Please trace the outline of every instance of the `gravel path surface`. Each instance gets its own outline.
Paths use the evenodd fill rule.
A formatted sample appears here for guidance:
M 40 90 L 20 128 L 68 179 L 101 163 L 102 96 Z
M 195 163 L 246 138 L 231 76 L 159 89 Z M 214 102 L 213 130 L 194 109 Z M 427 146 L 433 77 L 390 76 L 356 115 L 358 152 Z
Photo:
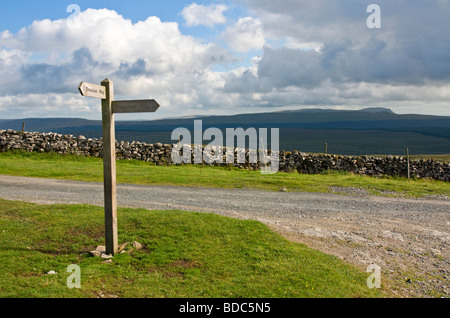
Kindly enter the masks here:
M 127 185 L 119 184 L 118 189 L 118 205 L 122 207 L 139 207 L 149 209 L 174 209 L 215 213 L 236 218 L 259 220 L 287 238 L 336 256 L 365 270 L 369 264 L 376 264 L 382 268 L 382 283 L 391 290 L 393 296 L 404 297 L 450 297 L 450 200 L 446 198 L 414 199 L 370 196 L 360 189 L 336 189 L 337 192 L 348 192 L 348 195 L 328 193 L 270 192 L 240 189 L 218 189 L 158 186 Z M 0 176 L 0 198 L 33 202 L 42 204 L 61 203 L 83 203 L 95 205 L 103 205 L 103 184 L 71 181 L 4 176 Z

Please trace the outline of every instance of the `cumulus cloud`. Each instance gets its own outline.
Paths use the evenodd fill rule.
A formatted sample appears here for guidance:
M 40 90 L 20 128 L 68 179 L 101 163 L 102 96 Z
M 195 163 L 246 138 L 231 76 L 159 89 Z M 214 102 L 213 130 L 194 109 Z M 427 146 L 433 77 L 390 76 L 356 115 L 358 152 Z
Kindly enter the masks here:
M 203 5 L 200 5 L 196 3 L 192 3 L 192 4 L 184 8 L 181 14 L 184 18 L 187 26 L 194 26 L 203 25 L 208 27 L 212 27 L 217 24 L 225 24 L 226 20 L 224 13 L 228 8 L 224 5 L 219 4 L 215 4 L 207 6 Z
M 58 117 L 77 117 L 91 118 L 96 116 L 99 111 L 99 104 L 97 100 L 91 99 L 81 99 L 73 94 L 20 94 L 14 95 L 0 96 L 0 108 L 2 111 L 2 118 L 17 118 L 18 114 L 22 118 Z
M 211 28 L 218 24 L 226 24 L 214 40 L 218 43 L 226 43 L 228 50 L 218 44 L 182 34 L 176 22 L 162 22 L 157 16 L 135 23 L 114 11 L 89 9 L 70 19 L 36 21 L 15 33 L 7 31 L 0 32 L 0 106 L 3 114 L 20 113 L 29 116 L 40 116 L 44 110 L 62 116 L 80 111 L 80 116 L 90 116 L 98 113 L 98 101 L 77 97 L 77 88 L 81 80 L 97 83 L 107 77 L 114 80 L 116 95 L 126 98 L 155 98 L 162 106 L 157 114 L 178 115 L 218 114 L 229 112 L 256 111 L 267 108 L 320 106 L 357 108 L 375 106 L 422 110 L 430 107 L 450 115 L 445 107 L 449 101 L 450 61 L 450 30 L 447 26 L 450 18 L 450 0 L 419 0 L 377 1 L 381 8 L 382 22 L 381 29 L 369 29 L 366 24 L 368 14 L 365 9 L 372 1 L 362 0 L 288 0 L 280 2 L 265 0 L 241 0 L 249 11 L 232 22 L 225 19 L 226 6 L 218 4 L 204 5 L 192 4 L 186 7 L 181 14 L 188 26 L 203 25 Z M 251 53 L 260 54 L 248 60 Z
M 433 0 L 424 2 L 419 0 L 403 0 L 395 1 L 381 0 L 376 3 L 381 7 L 382 29 L 369 29 L 366 24 L 366 20 L 369 15 L 366 10 L 371 1 L 349 0 L 344 1 L 322 0 L 313 1 L 297 0 L 278 2 L 266 0 L 243 0 L 263 23 L 265 32 L 268 36 L 286 40 L 291 48 L 316 49 L 323 54 L 317 56 L 321 59 L 322 67 L 330 77 L 337 81 L 362 81 L 385 82 L 402 85 L 406 83 L 415 84 L 422 83 L 427 79 L 440 81 L 450 79 L 450 60 L 447 53 L 450 48 L 450 29 L 446 27 L 450 14 L 450 4 L 448 0 Z
M 30 26 L 19 31 L 12 39 L 5 31 L 0 39 L 0 45 L 26 52 L 37 54 L 48 54 L 55 51 L 62 59 L 83 47 L 89 50 L 94 60 L 118 66 L 123 63 L 133 63 L 140 59 L 145 60 L 151 67 L 153 71 L 160 72 L 171 70 L 180 71 L 196 68 L 203 68 L 206 64 L 214 62 L 214 58 L 219 58 L 215 45 L 205 44 L 191 37 L 182 35 L 176 22 L 163 22 L 157 17 L 150 17 L 146 20 L 134 24 L 114 11 L 105 9 L 99 10 L 89 9 L 72 18 L 53 21 L 47 20 L 36 21 Z
M 381 6 L 382 20 L 382 29 L 369 29 L 365 23 L 369 14 L 366 10 L 371 1 L 350 0 L 346 1 L 320 0 L 315 1 L 297 0 L 277 2 L 266 0 L 243 0 L 262 24 L 266 37 L 283 45 L 275 47 L 265 46 L 257 64 L 247 70 L 228 74 L 224 92 L 238 94 L 249 103 L 271 107 L 287 105 L 326 105 L 363 106 L 377 104 L 381 106 L 421 104 L 425 99 L 429 100 L 428 108 L 432 103 L 446 103 L 441 87 L 447 87 L 450 79 L 450 59 L 448 53 L 450 49 L 450 29 L 445 26 L 450 16 L 450 4 L 448 0 L 420 1 L 391 1 L 381 0 L 377 2 Z M 430 101 L 430 92 L 440 92 Z
M 125 96 L 160 97 L 165 103 L 165 108 L 171 108 L 190 103 L 206 104 L 206 94 L 213 96 L 214 82 L 203 81 L 204 77 L 211 78 L 209 68 L 218 63 L 225 63 L 233 59 L 232 54 L 212 43 L 206 43 L 181 33 L 176 22 L 162 22 L 158 17 L 150 17 L 146 20 L 134 24 L 114 11 L 104 9 L 100 10 L 89 9 L 70 19 L 37 21 L 15 34 L 5 31 L 0 34 L 0 83 L 5 84 L 0 87 L 0 96 L 31 94 L 56 94 L 77 93 L 78 84 L 82 81 L 99 82 L 107 77 L 116 82 L 116 94 Z M 195 91 L 203 85 L 210 85 L 204 88 L 201 95 Z M 37 103 L 30 102 L 28 107 L 33 108 Z M 199 85 L 196 81 L 204 84 Z
M 224 32 L 222 36 L 225 41 L 230 48 L 238 52 L 247 52 L 253 49 L 260 49 L 265 44 L 265 40 L 262 23 L 257 19 L 250 17 L 246 17 L 244 18 L 240 18 L 237 23 L 227 28 Z

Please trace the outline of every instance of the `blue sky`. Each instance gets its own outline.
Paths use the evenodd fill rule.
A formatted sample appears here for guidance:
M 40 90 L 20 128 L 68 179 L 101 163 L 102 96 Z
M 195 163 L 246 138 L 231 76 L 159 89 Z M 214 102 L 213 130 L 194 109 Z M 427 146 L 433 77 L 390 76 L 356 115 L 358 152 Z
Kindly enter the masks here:
M 121 119 L 145 119 L 197 115 L 217 115 L 308 108 L 355 109 L 369 107 L 388 107 L 399 113 L 449 115 L 450 87 L 450 27 L 450 0 L 382 0 L 378 1 L 352 0 L 341 1 L 329 0 L 292 0 L 164 1 L 77 1 L 28 1 L 4 2 L 0 3 L 0 118 L 55 117 L 76 117 L 99 119 L 99 102 L 79 96 L 77 87 L 80 81 L 99 82 L 107 77 L 114 81 L 117 99 L 156 98 L 162 107 L 156 114 L 128 115 Z M 373 16 L 366 8 L 373 3 L 379 4 L 379 16 Z M 366 21 L 371 17 L 379 20 L 381 28 L 370 28 Z M 76 17 L 66 9 L 73 3 L 81 10 Z
M 106 8 L 117 11 L 126 18 L 136 22 L 144 20 L 149 16 L 154 15 L 159 17 L 164 21 L 173 21 L 180 20 L 179 14 L 185 6 L 193 2 L 191 1 L 181 1 L 177 0 L 167 1 L 154 1 L 130 0 L 126 1 L 108 0 L 98 0 L 94 1 L 78 0 L 47 0 L 43 1 L 29 0 L 23 0 L 19 1 L 5 1 L 1 3 L 2 9 L 0 12 L 0 30 L 8 29 L 15 32 L 30 24 L 35 20 L 49 19 L 53 20 L 65 18 L 70 15 L 66 12 L 69 4 L 77 4 L 83 12 L 88 8 L 99 9 Z
M 63 19 L 68 17 L 75 12 L 68 13 L 69 6 L 73 4 L 79 5 L 81 12 L 89 8 L 96 9 L 100 9 L 107 8 L 115 11 L 122 15 L 125 19 L 129 19 L 134 23 L 145 20 L 150 16 L 157 16 L 163 21 L 177 22 L 183 34 L 190 35 L 206 39 L 213 37 L 224 28 L 223 25 L 219 25 L 212 29 L 203 26 L 191 27 L 187 27 L 181 13 L 183 9 L 193 3 L 193 1 L 180 0 L 162 1 L 150 0 L 152 1 L 134 0 L 125 1 L 115 0 L 98 0 L 94 1 L 80 0 L 47 0 L 43 1 L 27 0 L 13 1 L 1 4 L 0 17 L 0 30 L 8 30 L 12 32 L 16 32 L 29 25 L 34 21 L 48 19 L 52 20 Z M 228 17 L 238 18 L 240 16 L 246 16 L 242 6 L 235 5 L 230 1 L 220 1 L 228 6 L 228 11 L 224 14 Z

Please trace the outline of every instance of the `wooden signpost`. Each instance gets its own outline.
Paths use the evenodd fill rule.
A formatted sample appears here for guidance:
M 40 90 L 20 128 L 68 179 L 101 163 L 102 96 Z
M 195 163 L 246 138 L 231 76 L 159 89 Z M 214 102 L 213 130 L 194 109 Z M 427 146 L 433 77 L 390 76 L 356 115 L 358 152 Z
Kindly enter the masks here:
M 79 85 L 79 90 L 82 96 L 97 98 L 104 99 L 106 98 L 106 91 L 105 87 L 100 85 L 83 82 Z
M 79 85 L 79 90 L 82 96 L 97 98 L 102 99 L 102 115 L 103 137 L 104 186 L 105 229 L 105 238 L 106 254 L 116 255 L 118 251 L 117 216 L 116 166 L 115 131 L 114 113 L 131 113 L 156 112 L 160 105 L 154 100 L 146 100 L 114 101 L 114 97 L 113 82 L 106 78 L 100 85 L 83 82 Z
M 114 101 L 112 104 L 112 109 L 113 113 L 137 113 L 150 112 L 154 112 L 159 108 L 159 104 L 156 101 L 152 100 L 137 100 L 133 101 Z

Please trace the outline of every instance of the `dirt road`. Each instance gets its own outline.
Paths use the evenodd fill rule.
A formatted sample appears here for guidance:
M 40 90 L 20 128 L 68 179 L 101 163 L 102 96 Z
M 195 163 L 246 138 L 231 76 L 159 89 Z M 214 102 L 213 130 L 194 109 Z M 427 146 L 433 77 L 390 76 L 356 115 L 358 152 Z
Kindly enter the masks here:
M 287 192 L 269 192 L 239 189 L 216 189 L 181 187 L 126 185 L 118 185 L 118 205 L 124 207 L 140 207 L 148 209 L 178 209 L 182 210 L 215 213 L 236 218 L 259 220 L 289 239 L 334 255 L 364 270 L 371 264 L 376 264 L 381 267 L 383 285 L 391 290 L 394 297 L 450 297 L 450 200 L 446 198 L 414 199 L 370 196 L 360 189 L 334 189 L 338 192 L 348 192 L 348 194 Z M 55 203 L 83 203 L 103 206 L 103 185 L 99 183 L 92 183 L 4 176 L 0 176 L 0 198 L 11 200 L 19 200 L 44 204 Z

